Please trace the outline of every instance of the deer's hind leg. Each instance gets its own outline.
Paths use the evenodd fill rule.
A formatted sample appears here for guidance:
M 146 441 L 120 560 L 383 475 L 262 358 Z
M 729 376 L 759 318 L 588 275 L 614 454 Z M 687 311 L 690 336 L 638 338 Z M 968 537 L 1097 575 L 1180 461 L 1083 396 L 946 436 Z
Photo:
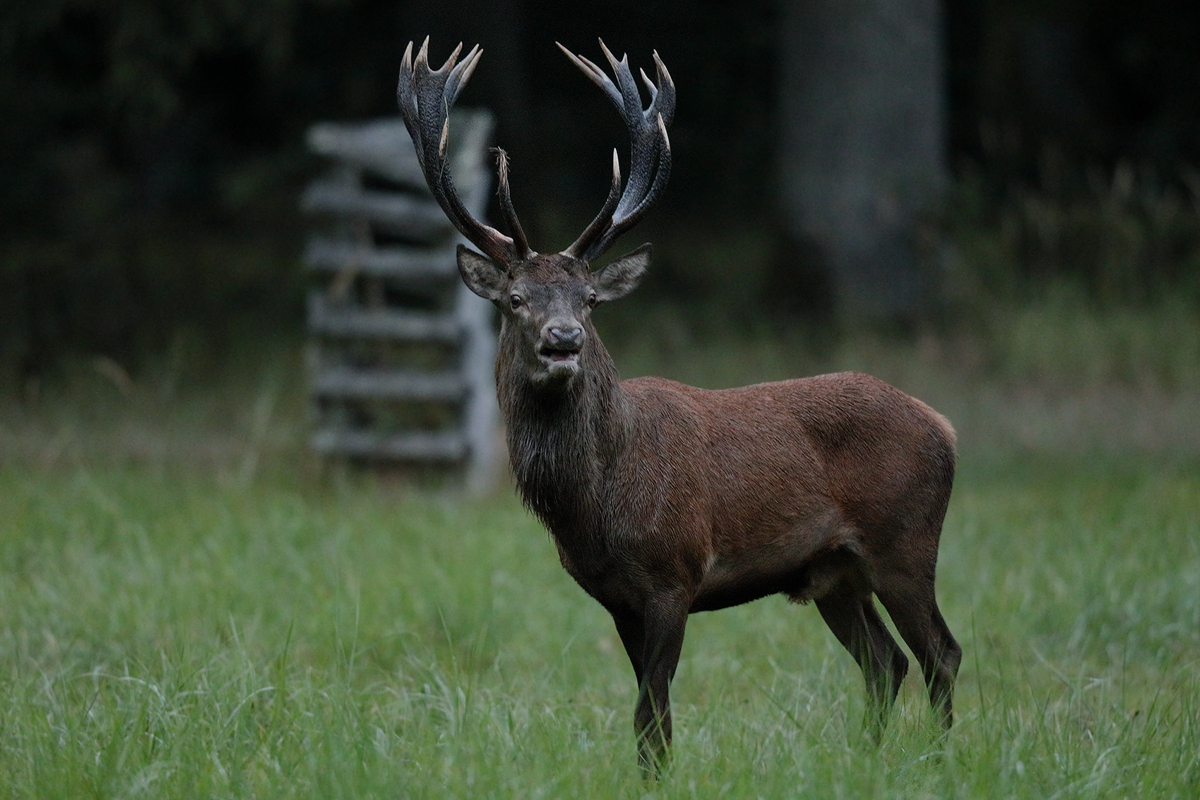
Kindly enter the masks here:
M 961 660 L 962 651 L 943 618 L 936 602 L 932 572 L 926 577 L 909 577 L 903 581 L 890 581 L 876 588 L 877 593 L 898 631 L 919 662 L 928 688 L 931 705 L 940 718 L 943 727 L 948 729 L 953 721 L 952 703 L 954 683 Z
M 843 581 L 815 601 L 822 618 L 841 643 L 855 659 L 863 673 L 868 694 L 866 728 L 873 740 L 878 743 L 908 668 L 908 660 L 888 630 L 877 610 L 870 594 L 857 590 L 848 581 Z

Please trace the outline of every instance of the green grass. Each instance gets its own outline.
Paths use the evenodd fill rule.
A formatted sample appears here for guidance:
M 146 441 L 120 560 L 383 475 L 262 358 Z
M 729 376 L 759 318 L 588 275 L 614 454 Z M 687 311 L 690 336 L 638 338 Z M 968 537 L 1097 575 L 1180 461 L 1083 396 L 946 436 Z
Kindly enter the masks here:
M 677 740 L 672 770 L 657 786 L 643 783 L 636 767 L 632 733 L 633 676 L 608 618 L 564 573 L 544 532 L 506 489 L 477 499 L 420 491 L 394 479 L 321 469 L 305 452 L 301 370 L 295 343 L 271 342 L 255 356 L 197 374 L 186 342 L 157 369 L 131 376 L 107 362 L 81 362 L 19 401 L 0 402 L 0 798 L 217 797 L 734 797 L 1193 798 L 1200 795 L 1200 482 L 1195 367 L 1151 340 L 1165 336 L 1142 320 L 1100 325 L 1057 310 L 1042 316 L 1059 355 L 1040 355 L 1033 310 L 1014 320 L 1010 337 L 979 342 L 919 337 L 905 344 L 862 336 L 820 351 L 783 337 L 723 338 L 663 316 L 641 340 L 613 336 L 624 373 L 657 372 L 713 386 L 848 366 L 876 372 L 945 410 L 959 427 L 962 464 L 943 539 L 938 581 L 941 608 L 964 648 L 953 732 L 937 738 L 917 674 L 910 675 L 881 748 L 862 742 L 862 677 L 814 612 L 776 598 L 692 619 L 673 693 Z M 1092 382 L 1052 381 L 1043 371 L 1077 369 Z M 1071 357 L 1071 336 L 1090 343 L 1082 368 Z M 1151 372 L 1105 367 L 1142 359 Z M 1179 314 L 1185 337 L 1194 335 L 1195 316 Z
M 911 675 L 881 750 L 860 741 L 863 692 L 859 674 L 811 609 L 773 599 L 693 619 L 676 683 L 677 747 L 672 773 L 657 787 L 643 786 L 634 764 L 630 717 L 635 693 L 631 672 L 605 614 L 569 581 L 540 527 L 507 495 L 467 502 L 350 480 L 318 485 L 280 473 L 239 485 L 202 472 L 149 473 L 143 468 L 0 473 L 5 512 L 0 525 L 0 797 L 590 797 L 615 795 L 769 797 L 1195 797 L 1200 783 L 1200 483 L 1196 472 L 1143 465 L 1071 472 L 1049 466 L 963 475 L 944 535 L 939 586 L 944 612 L 965 648 L 954 731 L 940 742 L 930 726 L 919 681 Z

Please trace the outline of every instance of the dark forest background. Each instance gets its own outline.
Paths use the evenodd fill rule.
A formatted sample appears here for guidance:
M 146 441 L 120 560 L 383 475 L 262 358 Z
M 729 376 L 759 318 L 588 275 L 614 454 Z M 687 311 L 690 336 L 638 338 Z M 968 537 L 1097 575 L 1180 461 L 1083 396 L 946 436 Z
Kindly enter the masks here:
M 1165 294 L 1200 294 L 1200 3 L 1179 1 L 906 0 L 835 3 L 800 0 L 748 0 L 743 3 L 593 0 L 585 4 L 491 0 L 433 4 L 374 0 L 7 0 L 0 15 L 0 380 L 18 382 L 51 370 L 64 353 L 101 354 L 132 369 L 183 329 L 226 347 L 248 321 L 266 331 L 299 329 L 305 280 L 299 260 L 306 225 L 296 201 L 321 164 L 304 149 L 304 132 L 312 122 L 394 115 L 394 82 L 405 43 L 431 34 L 433 60 L 439 64 L 456 42 L 481 43 L 486 54 L 459 105 L 487 106 L 498 115 L 497 140 L 512 154 L 514 197 L 535 247 L 546 252 L 567 245 L 601 204 L 612 147 L 627 148 L 617 115 L 556 49 L 555 40 L 598 60 L 597 36 L 647 69 L 652 49 L 661 53 L 679 88 L 679 106 L 672 134 L 676 163 L 665 199 L 627 244 L 655 240 L 658 256 L 643 296 L 792 324 L 843 324 L 835 267 L 789 226 L 779 153 L 788 69 L 826 75 L 807 46 L 805 21 L 820 16 L 836 32 L 866 15 L 930 13 L 938 52 L 939 167 L 946 179 L 915 215 L 907 234 L 921 273 L 919 301 L 866 312 L 873 324 L 952 324 L 982 305 L 1020 300 L 1051 282 L 1071 281 L 1096 303 L 1145 303 Z

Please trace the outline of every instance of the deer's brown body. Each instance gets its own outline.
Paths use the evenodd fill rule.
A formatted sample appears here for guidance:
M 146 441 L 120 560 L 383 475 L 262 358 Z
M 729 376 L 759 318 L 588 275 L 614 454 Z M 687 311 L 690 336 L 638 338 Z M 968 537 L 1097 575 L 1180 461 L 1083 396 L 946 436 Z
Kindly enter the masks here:
M 550 530 L 566 571 L 611 613 L 639 682 L 635 720 L 640 762 L 653 771 L 665 755 L 672 735 L 668 691 L 679 657 L 688 614 L 732 606 L 772 594 L 815 603 L 826 623 L 863 669 L 869 693 L 869 723 L 878 735 L 909 664 L 872 602 L 878 596 L 921 665 L 935 707 L 949 726 L 953 683 L 962 653 L 938 611 L 934 590 L 938 542 L 955 469 L 955 436 L 947 420 L 919 401 L 865 374 L 843 373 L 716 391 L 705 390 L 654 377 L 621 381 L 590 320 L 592 307 L 632 291 L 650 262 L 647 245 L 593 272 L 589 262 L 642 216 L 664 184 L 671 157 L 665 131 L 674 105 L 673 84 L 657 56 L 658 83 L 648 81 L 654 101 L 645 113 L 625 60 L 618 62 L 605 50 L 620 89 L 589 61 L 571 56 L 622 110 L 634 141 L 633 172 L 623 194 L 614 156 L 614 183 L 606 207 L 575 244 L 561 253 L 543 256 L 529 249 L 508 199 L 506 164 L 501 160 L 501 204 L 514 235 L 511 239 L 465 215 L 444 167 L 445 112 L 479 59 L 474 49 L 456 69 L 457 50 L 442 70 L 429 70 L 423 46 L 414 68 L 409 51 L 401 72 L 400 101 L 432 189 L 453 221 L 486 255 L 459 247 L 459 269 L 467 286 L 502 309 L 496 384 L 519 494 Z
M 868 376 L 856 373 L 838 374 L 710 392 L 654 377 L 614 382 L 588 397 L 559 397 L 557 413 L 545 414 L 546 398 L 516 400 L 502 407 L 510 429 L 509 446 L 520 493 L 553 534 L 565 567 L 588 593 L 614 614 L 641 614 L 667 582 L 689 612 L 716 610 L 780 592 L 799 602 L 820 599 L 840 580 L 871 587 L 881 565 L 887 574 L 906 564 L 920 573 L 936 558 L 939 531 L 954 474 L 954 436 L 947 422 L 925 405 Z M 506 395 L 522 393 L 513 375 L 503 376 Z M 547 431 L 547 415 L 558 427 Z

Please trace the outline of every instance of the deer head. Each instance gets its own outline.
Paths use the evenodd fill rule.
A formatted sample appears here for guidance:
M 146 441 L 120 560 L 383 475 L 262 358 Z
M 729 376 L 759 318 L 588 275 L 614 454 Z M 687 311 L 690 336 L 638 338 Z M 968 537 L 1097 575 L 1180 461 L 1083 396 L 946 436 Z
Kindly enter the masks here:
M 667 69 L 655 52 L 656 82 L 640 72 L 652 98 L 646 109 L 626 57 L 618 61 L 601 40 L 601 47 L 617 83 L 595 64 L 558 46 L 609 98 L 626 122 L 631 142 L 630 179 L 623 185 L 618 156 L 614 149 L 612 184 L 602 209 L 573 244 L 557 254 L 540 254 L 530 248 L 510 197 L 507 155 L 497 148 L 499 205 L 511 235 L 504 234 L 472 217 L 457 196 L 447 159 L 448 113 L 483 53 L 476 45 L 459 63 L 461 43 L 439 70 L 429 68 L 427 38 L 413 60 L 411 41 L 402 59 L 397 100 L 431 191 L 453 224 L 480 252 L 459 246 L 457 263 L 463 280 L 474 293 L 493 302 L 502 312 L 502 347 L 534 383 L 549 385 L 567 384 L 584 370 L 589 349 L 599 347 L 589 313 L 598 304 L 624 296 L 636 287 L 649 264 L 651 246 L 644 245 L 594 271 L 591 263 L 608 250 L 616 238 L 636 225 L 662 193 L 670 173 L 671 153 L 667 130 L 674 113 L 675 89 Z

